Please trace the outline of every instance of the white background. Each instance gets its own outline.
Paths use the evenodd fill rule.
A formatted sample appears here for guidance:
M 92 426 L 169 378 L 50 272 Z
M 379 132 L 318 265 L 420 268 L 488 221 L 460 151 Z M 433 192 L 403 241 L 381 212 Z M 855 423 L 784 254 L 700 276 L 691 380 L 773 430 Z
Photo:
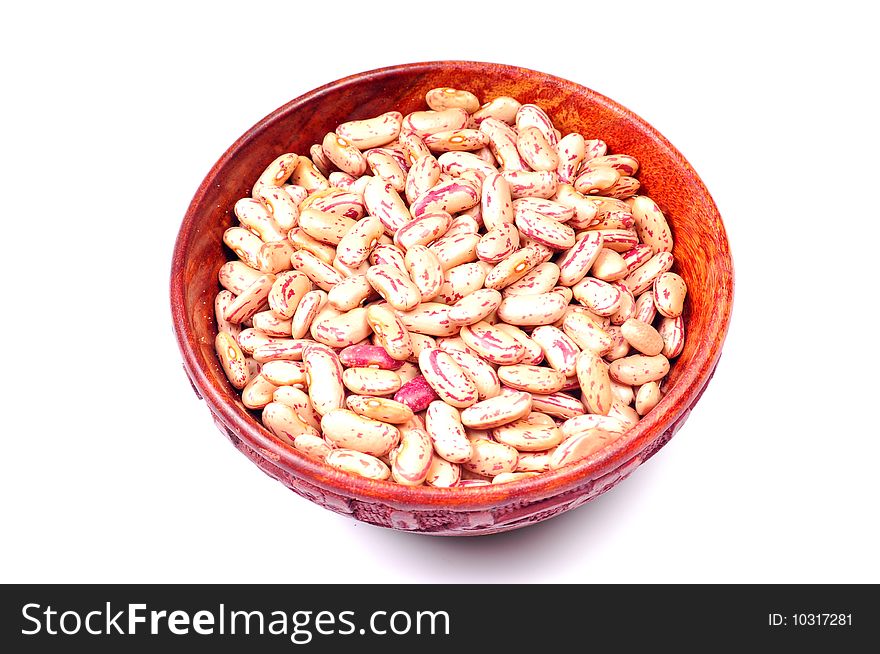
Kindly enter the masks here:
M 878 46 L 866 3 L 835 2 L 820 11 L 810 3 L 700 4 L 577 2 L 506 4 L 470 2 L 276 3 L 61 3 L 30 13 L 4 8 L 0 46 L 3 64 L 2 144 L 2 380 L 4 419 L 0 465 L 0 581 L 187 582 L 516 582 L 879 582 L 877 317 Z M 448 58 L 498 61 L 551 72 L 607 94 L 647 119 L 682 151 L 708 185 L 725 220 L 735 256 L 737 289 L 733 322 L 718 373 L 684 429 L 628 481 L 585 507 L 536 527 L 505 535 L 470 539 L 428 538 L 378 529 L 319 509 L 264 475 L 223 439 L 188 386 L 173 338 L 167 296 L 171 251 L 178 226 L 195 189 L 216 159 L 248 127 L 285 102 L 321 84 L 360 71 L 395 63 Z

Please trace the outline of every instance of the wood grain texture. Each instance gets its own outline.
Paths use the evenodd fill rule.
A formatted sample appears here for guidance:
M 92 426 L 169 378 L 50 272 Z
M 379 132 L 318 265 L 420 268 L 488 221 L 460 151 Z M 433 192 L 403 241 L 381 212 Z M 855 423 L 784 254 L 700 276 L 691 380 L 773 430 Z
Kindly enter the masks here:
M 505 65 L 474 62 L 448 61 L 407 64 L 363 73 L 328 84 L 294 100 L 269 115 L 236 141 L 213 167 L 197 191 L 181 225 L 172 260 L 171 303 L 174 327 L 186 372 L 198 397 L 206 402 L 220 430 L 254 463 L 297 493 L 329 509 L 380 526 L 440 535 L 467 535 L 497 532 L 530 525 L 580 505 L 618 483 L 666 443 L 683 424 L 715 369 L 729 324 L 733 299 L 733 265 L 724 226 L 708 190 L 682 155 L 646 122 L 609 99 L 577 84 L 543 73 Z M 503 94 L 543 106 L 562 132 L 579 131 L 587 138 L 603 138 L 612 152 L 633 154 L 641 164 L 639 176 L 644 193 L 650 195 L 666 214 L 675 238 L 676 271 L 686 280 L 689 290 L 685 307 L 687 340 L 664 385 L 666 396 L 652 412 L 613 446 L 571 467 L 509 484 L 461 489 L 409 487 L 363 479 L 316 463 L 273 437 L 245 407 L 226 379 L 212 350 L 215 332 L 212 301 L 218 289 L 217 272 L 227 256 L 222 243 L 222 232 L 234 222 L 232 209 L 236 200 L 249 194 L 252 183 L 267 164 L 283 152 L 305 153 L 339 122 L 370 117 L 389 110 L 411 111 L 424 108 L 424 92 L 440 85 L 470 90 L 484 101 Z

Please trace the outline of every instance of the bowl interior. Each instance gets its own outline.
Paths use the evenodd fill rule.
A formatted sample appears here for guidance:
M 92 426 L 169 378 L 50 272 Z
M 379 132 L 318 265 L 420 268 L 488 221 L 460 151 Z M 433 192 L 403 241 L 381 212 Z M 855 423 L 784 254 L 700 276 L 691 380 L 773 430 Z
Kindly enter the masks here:
M 586 476 L 596 476 L 630 459 L 651 444 L 697 397 L 715 365 L 727 328 L 733 292 L 732 264 L 726 235 L 715 205 L 696 173 L 677 151 L 647 123 L 605 97 L 573 83 L 542 73 L 509 66 L 470 62 L 431 62 L 371 71 L 324 86 L 285 105 L 252 128 L 223 155 L 198 190 L 184 220 L 175 251 L 172 275 L 172 305 L 178 338 L 189 375 L 214 413 L 295 472 L 314 478 L 318 482 L 366 496 L 398 496 L 402 502 L 430 502 L 439 489 L 423 488 L 409 489 L 381 482 L 366 482 L 316 464 L 274 439 L 242 405 L 237 392 L 228 384 L 214 354 L 213 298 L 219 289 L 216 271 L 231 255 L 222 244 L 222 232 L 234 223 L 233 206 L 238 199 L 249 195 L 252 184 L 267 164 L 283 152 L 305 153 L 340 122 L 370 117 L 389 110 L 408 112 L 424 108 L 425 91 L 442 85 L 470 90 L 484 101 L 503 94 L 543 107 L 563 134 L 573 131 L 606 141 L 611 153 L 628 153 L 639 159 L 642 190 L 657 202 L 669 220 L 674 236 L 675 270 L 686 280 L 689 289 L 685 310 L 687 341 L 681 356 L 674 362 L 664 388 L 666 395 L 660 405 L 616 446 L 566 470 L 499 487 L 463 489 L 465 493 L 489 502 L 507 497 L 518 490 L 546 495 L 569 487 Z

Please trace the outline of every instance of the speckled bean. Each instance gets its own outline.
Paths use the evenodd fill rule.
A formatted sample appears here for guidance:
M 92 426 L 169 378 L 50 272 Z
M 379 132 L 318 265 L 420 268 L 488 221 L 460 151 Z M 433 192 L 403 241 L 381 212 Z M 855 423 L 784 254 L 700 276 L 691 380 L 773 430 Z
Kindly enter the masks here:
M 366 216 L 355 223 L 343 234 L 338 243 L 336 250 L 336 256 L 344 265 L 356 267 L 368 260 L 370 254 L 377 245 L 384 229 L 380 220 L 373 216 Z
M 656 381 L 652 381 L 640 386 L 636 394 L 635 401 L 635 408 L 640 417 L 646 414 L 658 404 L 661 398 L 661 394 L 659 385 Z
M 401 272 L 405 274 L 407 272 L 405 266 L 404 253 L 395 245 L 380 244 L 374 249 L 369 258 L 370 265 L 390 265 L 396 268 Z
M 329 183 L 325 177 L 308 157 L 300 156 L 291 174 L 290 179 L 291 183 L 301 186 L 311 193 L 323 190 L 329 188 Z
M 384 145 L 396 139 L 401 130 L 402 116 L 401 112 L 391 111 L 369 119 L 345 122 L 336 127 L 335 133 L 344 138 L 355 147 L 363 151 L 367 149 Z
M 486 118 L 480 122 L 479 129 L 489 138 L 489 148 L 502 170 L 507 171 L 525 171 L 529 168 L 520 155 L 517 146 L 517 133 L 508 124 L 494 118 Z
M 412 486 L 422 485 L 426 479 L 431 465 L 432 455 L 432 447 L 430 439 L 423 429 L 407 429 L 402 432 L 399 445 L 394 452 L 391 469 L 393 478 L 398 484 Z
M 295 449 L 310 457 L 319 461 L 325 461 L 332 449 L 323 438 L 310 433 L 303 433 L 296 436 L 293 443 Z
M 286 241 L 277 242 L 264 243 L 257 252 L 256 260 L 258 270 L 264 273 L 271 274 L 276 274 L 285 271 L 290 270 L 292 266 L 290 258 L 294 250 L 290 243 Z
M 214 307 L 215 324 L 218 332 L 225 332 L 231 334 L 234 338 L 238 339 L 242 330 L 240 325 L 226 320 L 225 316 L 228 306 L 235 300 L 235 295 L 228 290 L 223 289 L 215 296 Z
M 449 354 L 438 349 L 423 351 L 419 356 L 419 366 L 422 373 L 428 383 L 441 399 L 454 407 L 463 408 L 474 404 L 478 399 L 476 387 L 467 375 Z
M 385 480 L 391 476 L 391 471 L 385 463 L 377 458 L 354 450 L 342 449 L 333 449 L 327 455 L 325 461 L 329 466 L 366 478 L 376 480 Z
M 609 412 L 612 399 L 608 364 L 591 352 L 585 351 L 578 356 L 576 370 L 584 404 L 591 413 L 605 415 Z
M 562 255 L 558 262 L 560 272 L 559 283 L 564 286 L 573 286 L 582 280 L 593 265 L 602 249 L 603 238 L 600 232 L 586 232 L 578 237 L 574 245 Z
M 610 187 L 606 188 L 601 191 L 602 194 L 613 198 L 624 199 L 631 197 L 639 190 L 640 186 L 639 180 L 635 178 L 626 176 L 622 176 Z
M 281 187 L 287 181 L 294 169 L 299 159 L 298 155 L 294 153 L 284 153 L 271 162 L 260 175 L 252 190 L 252 197 L 259 200 L 259 192 L 265 187 Z
M 508 324 L 503 322 L 495 323 L 495 327 L 509 335 L 522 346 L 522 354 L 520 358 L 516 363 L 520 363 L 528 365 L 537 365 L 544 361 L 544 353 L 541 347 L 525 332 L 517 326 Z
M 549 471 L 549 461 L 555 448 L 549 450 L 533 452 L 520 452 L 519 455 L 515 472 L 530 472 L 537 473 Z
M 378 457 L 388 453 L 400 441 L 400 431 L 394 426 L 359 415 L 347 409 L 334 409 L 323 415 L 321 421 L 321 426 L 325 439 L 336 447 L 353 450 Z
M 303 273 L 316 285 L 321 289 L 325 291 L 329 291 L 337 284 L 343 281 L 346 278 L 341 273 L 308 251 L 303 250 L 295 251 L 291 258 L 293 268 Z
M 683 279 L 675 273 L 665 272 L 657 276 L 653 284 L 653 298 L 656 309 L 663 316 L 667 318 L 677 318 L 682 314 L 687 288 Z
M 482 400 L 499 395 L 501 390 L 499 378 L 493 367 L 477 355 L 472 353 L 459 350 L 446 350 L 461 368 L 464 373 L 471 381 L 477 389 L 478 400 Z
M 430 403 L 425 414 L 426 428 L 433 444 L 434 450 L 440 457 L 452 463 L 464 463 L 471 459 L 473 452 L 472 446 L 465 433 L 458 409 L 442 401 L 437 400 Z
M 324 263 L 331 265 L 336 255 L 336 251 L 333 247 L 310 236 L 301 228 L 297 227 L 288 231 L 288 238 L 295 251 L 300 250 L 308 252 Z
M 559 392 L 546 395 L 533 395 L 532 402 L 532 410 L 543 413 L 559 419 L 566 419 L 585 414 L 586 410 L 582 402 L 576 398 L 568 394 Z
M 480 237 L 475 251 L 477 256 L 480 260 L 495 264 L 514 253 L 520 247 L 520 240 L 519 233 L 514 225 L 510 223 L 503 222 Z
M 554 447 L 563 441 L 563 434 L 550 416 L 536 412 L 532 412 L 525 417 L 493 429 L 491 433 L 497 441 L 515 448 L 521 452 L 535 452 L 544 451 Z
M 518 455 L 517 450 L 505 444 L 488 440 L 473 441 L 473 455 L 470 460 L 462 464 L 464 469 L 480 475 L 493 477 L 498 474 L 515 471 Z
M 266 206 L 262 202 L 249 198 L 243 198 L 234 203 L 234 213 L 242 225 L 265 242 L 277 242 L 285 239 L 287 230 L 279 226 L 275 221 Z M 287 195 L 279 189 L 275 188 L 273 192 L 283 195 Z
M 570 133 L 560 139 L 556 147 L 558 158 L 557 172 L 561 182 L 569 184 L 573 181 L 586 155 L 586 143 L 584 138 L 581 134 L 575 133 Z
M 230 322 L 239 324 L 252 319 L 254 315 L 268 306 L 268 297 L 276 278 L 275 275 L 263 274 L 246 289 L 227 305 L 224 318 Z
M 369 298 L 374 295 L 374 291 L 367 280 L 365 275 L 354 275 L 345 279 L 331 289 L 327 295 L 330 306 L 340 311 L 344 312 L 356 308 Z
M 440 111 L 451 108 L 458 108 L 464 110 L 471 115 L 481 107 L 478 98 L 472 92 L 446 87 L 433 88 L 427 92 L 425 97 L 427 105 L 434 111 Z
M 268 361 L 283 360 L 301 360 L 303 348 L 306 341 L 295 339 L 279 339 L 275 338 L 271 339 L 264 335 L 256 338 L 252 353 L 253 358 L 259 363 L 264 363 Z M 244 331 L 239 340 L 244 343 Z M 255 332 L 258 330 L 251 330 L 249 331 Z
M 413 418 L 413 411 L 406 405 L 388 398 L 356 395 L 349 395 L 346 399 L 346 405 L 348 409 L 362 416 L 390 424 L 404 424 Z
M 662 318 L 658 327 L 658 332 L 663 339 L 664 344 L 662 354 L 668 358 L 673 358 L 679 356 L 684 347 L 685 337 L 685 329 L 683 320 L 681 316 L 674 318 Z
M 218 273 L 219 283 L 234 295 L 239 295 L 249 288 L 252 284 L 263 276 L 263 274 L 241 261 L 228 261 L 222 265 Z
M 576 360 L 580 348 L 559 328 L 547 325 L 535 328 L 531 334 L 531 338 L 541 349 L 550 367 L 566 377 L 570 377 L 575 374 Z
M 355 177 L 363 175 L 366 170 L 367 162 L 361 151 L 351 143 L 348 139 L 333 132 L 328 132 L 323 139 L 321 146 L 321 152 L 330 162 L 342 171 Z
M 619 181 L 621 177 L 619 172 L 609 167 L 598 167 L 594 168 L 590 168 L 585 171 L 580 173 L 573 183 L 574 188 L 580 193 L 587 195 L 602 193 L 611 188 Z
M 310 236 L 324 243 L 338 245 L 343 238 L 355 225 L 356 221 L 343 216 L 323 212 L 316 209 L 309 208 L 301 211 L 299 222 L 299 227 Z
M 413 345 L 411 336 L 399 315 L 383 305 L 373 305 L 367 308 L 366 317 L 368 324 L 374 333 L 381 348 L 391 360 L 399 362 L 410 358 L 413 353 Z
M 420 196 L 437 184 L 441 173 L 440 165 L 435 157 L 430 154 L 423 156 L 413 163 L 406 178 L 404 190 L 408 202 L 412 203 Z
M 525 352 L 523 347 L 514 337 L 484 320 L 470 325 L 462 326 L 460 331 L 461 337 L 469 347 L 476 351 L 480 356 L 492 363 L 503 365 L 518 363 L 523 357 Z
M 610 316 L 618 310 L 621 302 L 621 292 L 619 288 L 613 285 L 591 277 L 587 277 L 573 286 L 574 297 L 591 311 L 602 316 Z
M 457 464 L 451 463 L 434 454 L 431 461 L 425 481 L 426 485 L 436 487 L 449 488 L 457 485 L 461 478 L 461 467 Z
M 400 379 L 394 371 L 375 368 L 349 368 L 343 371 L 343 382 L 346 387 L 355 394 L 369 396 L 380 396 L 392 394 L 399 390 L 401 384 Z
M 450 336 L 457 333 L 460 327 L 458 323 L 450 319 L 449 314 L 451 309 L 448 305 L 435 302 L 426 302 L 418 305 L 414 310 L 406 312 L 398 312 L 399 317 L 409 332 L 415 332 L 431 336 Z
M 414 282 L 406 275 L 393 266 L 389 265 L 374 265 L 369 268 L 366 276 L 370 284 L 391 306 L 401 311 L 409 311 L 418 306 L 421 301 L 421 292 Z
M 521 279 L 532 270 L 543 262 L 543 253 L 538 247 L 527 246 L 516 251 L 494 266 L 486 276 L 484 283 L 485 287 L 500 290 Z
M 619 382 L 637 386 L 653 381 L 660 381 L 669 371 L 669 360 L 661 354 L 653 356 L 647 356 L 639 354 L 626 357 L 613 361 L 609 367 L 609 372 L 612 377 Z
M 328 294 L 322 290 L 308 291 L 298 303 L 291 321 L 291 337 L 298 339 L 303 338 L 308 331 L 314 319 L 328 301 Z
M 561 424 L 560 428 L 565 438 L 569 438 L 576 435 L 580 435 L 593 429 L 599 429 L 610 432 L 622 434 L 629 430 L 629 425 L 618 417 L 595 414 L 590 413 L 571 417 Z
M 313 144 L 309 149 L 309 157 L 319 172 L 327 178 L 331 172 L 336 172 L 336 167 L 325 154 L 321 145 L 317 144 Z
M 565 385 L 566 377 L 561 373 L 551 368 L 540 366 L 520 364 L 508 366 L 500 366 L 497 372 L 499 378 L 503 383 L 512 388 L 523 391 L 527 391 L 534 394 L 550 394 L 558 391 Z
M 664 343 L 663 339 L 659 332 L 649 324 L 636 319 L 629 319 L 621 325 L 621 333 L 630 345 L 643 354 L 650 356 L 654 356 L 661 353 L 663 349 Z
M 448 230 L 452 222 L 452 218 L 445 210 L 422 215 L 397 230 L 394 237 L 394 243 L 405 250 L 417 245 L 429 245 L 444 235 Z
M 485 103 L 473 114 L 473 120 L 479 124 L 488 118 L 492 118 L 511 125 L 515 123 L 517 113 L 522 105 L 514 98 L 507 96 L 499 96 Z
M 370 215 L 378 217 L 384 227 L 392 233 L 410 221 L 412 217 L 409 210 L 397 191 L 389 182 L 377 177 L 372 177 L 366 185 L 364 191 L 364 201 Z
M 612 339 L 604 329 L 601 324 L 583 312 L 570 312 L 564 318 L 562 328 L 566 335 L 570 337 L 580 349 L 590 351 L 597 355 L 601 356 L 610 349 L 613 343 Z
M 462 423 L 469 427 L 480 429 L 488 429 L 509 423 L 528 415 L 532 406 L 532 397 L 528 392 L 518 392 L 502 395 L 479 402 L 463 410 L 461 414 Z
M 519 131 L 516 144 L 521 157 L 533 171 L 556 171 L 559 164 L 559 156 L 554 146 L 550 144 L 541 130 L 531 125 Z
M 628 273 L 626 262 L 618 252 L 608 248 L 602 248 L 599 252 L 595 260 L 591 269 L 591 274 L 596 278 L 608 282 L 612 282 L 624 278 Z
M 515 218 L 512 199 L 509 185 L 505 178 L 499 173 L 495 172 L 486 176 L 482 186 L 481 206 L 484 225 L 488 231 L 494 229 L 505 223 L 514 223 Z
M 635 393 L 632 387 L 626 384 L 622 384 L 612 379 L 611 382 L 611 386 L 613 397 L 613 401 L 618 401 L 624 405 L 628 405 L 632 404 L 635 398 Z
M 261 376 L 266 380 L 276 386 L 291 386 L 299 384 L 305 384 L 306 379 L 305 364 L 297 361 L 285 360 L 275 360 L 262 363 Z
M 564 297 L 557 293 L 550 292 L 536 295 L 509 295 L 505 297 L 498 307 L 498 317 L 509 324 L 520 326 L 530 326 L 549 325 L 562 318 L 568 305 Z
M 471 151 L 476 150 L 488 145 L 489 139 L 485 133 L 477 129 L 470 129 L 464 128 L 438 132 L 424 137 L 424 143 L 432 152 L 441 153 L 456 151 Z
M 558 182 L 558 178 L 555 171 L 504 170 L 501 174 L 509 185 L 512 199 L 525 198 L 553 198 L 556 193 Z
M 447 270 L 477 260 L 476 249 L 481 237 L 476 234 L 460 234 L 458 235 L 444 236 L 429 247 L 430 251 L 437 257 L 443 269 Z
M 299 416 L 295 410 L 286 404 L 274 401 L 265 405 L 262 411 L 261 418 L 262 422 L 271 433 L 289 445 L 294 446 L 296 437 L 301 434 L 318 435 L 317 431 Z
M 673 263 L 673 256 L 667 252 L 659 252 L 645 263 L 630 273 L 623 281 L 624 283 L 634 295 L 638 295 L 651 287 L 655 279 L 661 274 L 668 271 L 671 267 Z
M 537 266 L 521 279 L 511 284 L 504 288 L 504 296 L 517 295 L 539 295 L 553 291 L 556 287 L 560 274 L 559 267 L 554 263 L 548 261 Z
M 421 302 L 426 302 L 435 298 L 439 293 L 445 279 L 443 266 L 440 259 L 434 251 L 423 245 L 412 245 L 407 251 L 404 260 L 409 276 L 419 292 Z
M 571 208 L 574 212 L 573 217 L 568 221 L 570 226 L 575 229 L 586 229 L 597 221 L 597 206 L 590 199 L 579 192 L 570 184 L 559 184 L 552 200 L 564 206 Z
M 446 181 L 441 181 L 421 194 L 412 203 L 410 208 L 413 218 L 438 211 L 444 211 L 450 214 L 454 214 L 465 210 L 479 203 L 481 198 L 481 191 L 472 183 L 464 177 L 460 177 Z
M 460 213 L 453 219 L 447 232 L 444 236 L 445 238 L 462 235 L 470 235 L 479 234 L 481 223 L 471 215 L 466 213 Z
M 311 208 L 326 213 L 345 217 L 354 220 L 359 220 L 367 214 L 362 195 L 351 190 L 332 187 L 323 191 L 316 192 L 301 202 L 300 209 Z
M 318 342 L 333 348 L 343 348 L 360 342 L 370 335 L 371 330 L 366 318 L 366 308 L 358 307 L 343 313 L 337 311 L 329 306 L 325 306 L 312 322 L 310 333 L 313 339 Z
M 491 270 L 491 265 L 484 262 L 461 264 L 445 271 L 445 280 L 435 301 L 450 305 L 454 304 L 462 298 L 473 292 L 482 288 L 488 271 Z
M 621 255 L 625 262 L 627 267 L 627 274 L 631 273 L 637 268 L 650 260 L 653 255 L 653 249 L 649 246 L 639 244 L 628 250 Z
M 522 233 L 532 239 L 555 250 L 563 250 L 573 247 L 576 241 L 574 230 L 567 225 L 537 212 L 526 209 L 516 212 L 515 224 Z
M 652 324 L 656 316 L 656 309 L 653 298 L 652 289 L 643 293 L 637 298 L 634 306 L 632 318 L 636 319 L 648 324 Z
M 324 348 L 311 346 L 303 347 L 302 357 L 306 367 L 306 381 L 310 401 L 317 413 L 323 416 L 333 410 L 342 408 L 344 404 L 344 387 L 342 381 L 342 367 L 337 355 Z
M 287 271 L 279 274 L 273 283 L 267 298 L 269 306 L 273 312 L 282 318 L 291 319 L 304 296 L 311 290 L 311 282 L 304 274 L 296 271 Z
M 264 243 L 259 237 L 250 230 L 239 227 L 230 227 L 223 233 L 223 241 L 239 258 L 243 262 L 253 268 L 258 268 L 257 257 L 260 248 Z
M 569 437 L 558 446 L 550 457 L 549 468 L 555 470 L 567 465 L 573 464 L 585 459 L 608 446 L 619 438 L 619 434 L 598 429 L 591 429 L 581 434 Z
M 223 370 L 233 387 L 240 390 L 244 388 L 250 379 L 250 375 L 244 354 L 241 350 L 234 336 L 226 332 L 219 332 L 215 338 L 215 350 Z
M 602 234 L 603 238 L 603 247 L 613 250 L 619 253 L 625 252 L 635 247 L 638 243 L 638 239 L 636 234 L 633 230 L 621 229 L 597 229 L 596 232 Z
M 402 129 L 412 133 L 423 139 L 432 134 L 445 131 L 461 129 L 465 127 L 468 121 L 468 113 L 460 107 L 453 107 L 438 111 L 433 110 L 412 112 L 403 118 Z

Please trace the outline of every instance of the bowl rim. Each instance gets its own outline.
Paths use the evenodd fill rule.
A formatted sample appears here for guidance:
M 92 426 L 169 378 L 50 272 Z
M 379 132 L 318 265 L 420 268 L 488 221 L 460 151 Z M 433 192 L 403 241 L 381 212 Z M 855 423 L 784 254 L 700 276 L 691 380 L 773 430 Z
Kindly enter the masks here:
M 173 251 L 170 284 L 170 297 L 174 331 L 185 369 L 195 389 L 214 414 L 247 445 L 284 472 L 342 496 L 383 503 L 408 509 L 437 510 L 460 512 L 490 508 L 525 500 L 538 501 L 572 490 L 627 464 L 663 436 L 696 401 L 712 375 L 729 328 L 734 294 L 734 272 L 728 237 L 714 200 L 703 182 L 685 157 L 661 134 L 642 118 L 613 100 L 587 87 L 551 74 L 513 65 L 463 60 L 440 60 L 400 64 L 356 73 L 328 83 L 296 97 L 264 117 L 237 139 L 214 164 L 197 189 L 182 220 Z M 277 439 L 243 408 L 224 399 L 219 388 L 203 369 L 197 353 L 199 342 L 185 315 L 184 255 L 195 233 L 194 224 L 198 208 L 220 171 L 246 143 L 257 136 L 273 122 L 330 92 L 368 80 L 377 82 L 400 73 L 415 74 L 440 68 L 478 72 L 488 67 L 522 75 L 537 76 L 565 88 L 574 90 L 622 117 L 637 123 L 665 149 L 667 155 L 691 177 L 708 201 L 711 219 L 719 226 L 721 264 L 729 271 L 729 283 L 719 290 L 717 309 L 708 320 L 706 341 L 702 343 L 691 362 L 659 404 L 632 429 L 610 446 L 573 465 L 506 484 L 449 488 L 422 486 L 411 487 L 388 481 L 371 480 L 333 468 L 310 458 Z

